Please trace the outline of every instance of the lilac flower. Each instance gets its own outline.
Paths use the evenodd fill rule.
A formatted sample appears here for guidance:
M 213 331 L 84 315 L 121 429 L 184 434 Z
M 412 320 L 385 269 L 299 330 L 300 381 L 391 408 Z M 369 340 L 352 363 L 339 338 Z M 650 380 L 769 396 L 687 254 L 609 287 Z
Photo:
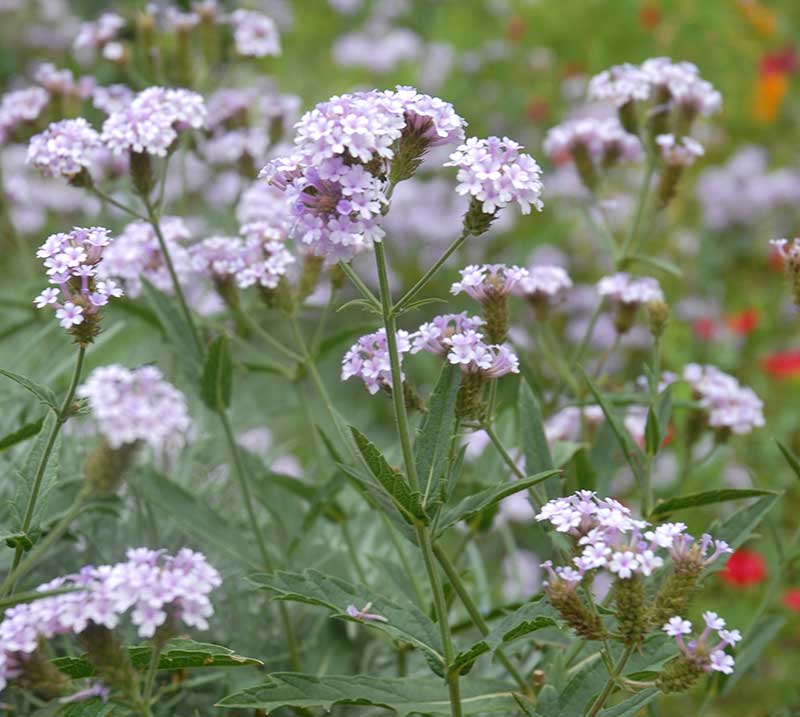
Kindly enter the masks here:
M 460 271 L 462 280 L 451 285 L 451 294 L 457 295 L 462 292 L 483 304 L 495 297 L 516 293 L 520 289 L 525 279 L 529 277 L 529 272 L 525 269 L 518 266 L 507 266 L 502 264 L 471 265 Z
M 110 12 L 105 12 L 95 21 L 82 23 L 73 43 L 75 49 L 89 48 L 94 49 L 99 49 L 109 42 L 117 38 L 118 34 L 125 24 L 125 20 L 120 15 Z
M 800 236 L 790 240 L 785 238 L 779 239 L 774 239 L 769 242 L 776 250 L 782 259 L 789 264 L 800 266 Z
M 651 277 L 634 277 L 624 272 L 620 272 L 601 279 L 596 286 L 600 296 L 607 297 L 617 302 L 630 305 L 640 305 L 655 301 L 663 301 L 664 297 L 658 281 Z
M 242 9 L 236 9 L 229 18 L 233 27 L 234 40 L 236 52 L 243 56 L 254 57 L 277 56 L 281 55 L 280 37 L 274 21 L 268 16 L 259 12 Z
M 361 67 L 377 74 L 387 74 L 403 63 L 415 60 L 421 56 L 423 44 L 419 35 L 407 28 L 387 26 L 383 24 L 378 25 L 370 23 L 363 29 L 341 35 L 332 45 L 332 56 L 337 65 L 344 67 Z
M 392 389 L 391 367 L 385 329 L 381 328 L 376 332 L 363 336 L 348 350 L 343 359 L 341 377 L 343 381 L 355 376 L 360 378 L 369 392 L 373 395 L 382 389 Z M 402 362 L 402 355 L 409 352 L 411 348 L 410 336 L 407 331 L 397 330 L 396 335 L 398 353 Z
M 650 94 L 649 78 L 639 67 L 627 63 L 611 67 L 590 79 L 588 92 L 591 99 L 602 101 L 610 101 L 619 108 L 631 102 L 647 100 Z
M 684 368 L 683 377 L 690 385 L 701 406 L 708 414 L 708 423 L 713 429 L 728 430 L 735 434 L 745 434 L 764 425 L 763 403 L 752 389 L 741 386 L 735 378 L 713 366 L 691 363 Z
M 62 176 L 69 178 L 74 177 L 91 166 L 93 152 L 100 148 L 100 137 L 84 118 L 64 120 L 51 124 L 45 132 L 35 135 L 29 142 L 27 160 L 49 177 Z
M 551 302 L 564 292 L 572 287 L 572 282 L 566 270 L 559 266 L 549 265 L 531 266 L 513 288 L 512 293 L 524 297 L 533 302 Z
M 4 95 L 0 101 L 0 144 L 6 142 L 20 125 L 34 122 L 41 114 L 50 101 L 50 94 L 44 89 L 40 87 L 30 87 L 25 89 L 13 91 Z
M 137 221 L 127 225 L 114 243 L 109 247 L 99 271 L 100 277 L 120 280 L 128 296 L 135 297 L 142 292 L 142 279 L 146 279 L 161 291 L 172 293 L 174 289 L 157 237 L 149 222 Z M 184 245 L 191 235 L 183 220 L 177 217 L 166 216 L 161 219 L 160 226 L 177 275 L 182 284 L 187 282 L 195 275 L 190 256 Z
M 493 136 L 486 139 L 470 138 L 450 155 L 450 161 L 444 165 L 458 168 L 458 180 L 457 193 L 468 195 L 481 204 L 482 211 L 486 214 L 493 214 L 516 200 L 524 214 L 530 213 L 531 204 L 538 210 L 542 210 L 541 194 L 543 186 L 540 180 L 542 170 L 531 156 L 521 152 L 522 146 L 510 139 Z
M 459 314 L 447 314 L 434 317 L 431 321 L 423 324 L 410 337 L 412 345 L 410 353 L 415 354 L 421 351 L 426 351 L 444 357 L 450 350 L 449 340 L 453 335 L 480 328 L 484 321 L 478 316 L 469 317 L 465 311 Z
M 675 564 L 688 563 L 697 564 L 702 568 L 710 566 L 722 556 L 734 552 L 727 542 L 718 539 L 714 539 L 708 534 L 702 534 L 700 541 L 695 541 L 692 536 L 682 531 L 673 536 L 672 543 L 668 546 L 672 560 Z M 713 552 L 709 553 L 709 548 L 713 548 Z M 678 525 L 685 527 L 682 523 Z
M 638 137 L 625 131 L 617 119 L 609 118 L 603 119 L 588 118 L 567 121 L 550 129 L 545 138 L 543 146 L 545 152 L 556 165 L 568 161 L 579 161 L 575 155 L 576 151 L 583 153 L 595 163 L 613 164 L 617 162 L 634 162 L 642 159 L 643 151 Z
M 632 576 L 639 569 L 639 563 L 635 554 L 630 551 L 621 552 L 617 551 L 613 555 L 608 564 L 610 572 L 617 574 L 619 578 L 626 579 Z
M 700 77 L 698 68 L 694 64 L 687 62 L 673 63 L 669 58 L 661 57 L 647 60 L 642 64 L 641 69 L 651 86 L 665 94 L 670 100 L 678 104 L 683 110 L 692 115 L 700 114 L 706 116 L 713 114 L 720 110 L 722 102 L 721 95 L 711 84 Z
M 112 281 L 98 281 L 98 270 L 106 249 L 112 242 L 109 230 L 100 227 L 74 228 L 71 232 L 51 235 L 37 251 L 37 257 L 43 260 L 52 287 L 46 289 L 33 301 L 37 308 L 52 307 L 56 309 L 56 316 L 62 327 L 72 332 L 78 342 L 84 344 L 90 342 L 98 330 L 99 309 L 107 303 L 110 298 L 122 296 L 122 290 Z M 76 330 L 81 324 L 86 324 L 85 330 Z
M 130 105 L 136 95 L 128 86 L 121 84 L 113 84 L 108 86 L 99 86 L 95 88 L 92 94 L 92 102 L 95 107 L 106 114 L 109 115 L 119 112 Z
M 178 130 L 187 127 L 200 128 L 206 125 L 206 111 L 202 96 L 186 89 L 167 89 L 159 87 L 151 87 L 136 95 L 129 105 L 111 115 L 104 123 L 101 135 L 102 141 L 116 154 L 122 154 L 129 151 L 164 157 L 177 137 Z
M 658 145 L 662 158 L 667 165 L 681 167 L 691 166 L 699 156 L 703 156 L 704 152 L 702 145 L 691 137 L 684 136 L 677 140 L 673 134 L 662 134 L 657 136 L 656 143 Z
M 439 98 L 420 93 L 411 86 L 398 86 L 395 91 L 385 91 L 383 95 L 391 112 L 402 115 L 405 121 L 403 135 L 410 135 L 421 139 L 427 148 L 463 141 L 466 122 L 457 114 L 451 104 Z
M 383 616 L 369 612 L 372 606 L 372 602 L 368 602 L 362 609 L 358 609 L 355 605 L 348 605 L 345 612 L 349 616 L 359 620 L 368 621 L 387 623 L 389 622 L 387 618 Z
M 93 418 L 98 430 L 112 448 L 139 442 L 146 442 L 156 451 L 169 445 L 182 444 L 191 426 L 186 400 L 183 394 L 164 379 L 160 371 L 155 366 L 143 366 L 131 371 L 119 365 L 109 365 L 95 369 L 78 391 L 78 395 L 88 398 Z
M 517 357 L 510 348 L 504 345 L 490 345 L 483 342 L 483 335 L 473 330 L 469 329 L 461 333 L 454 334 L 443 341 L 451 347 L 446 357 L 451 364 L 460 366 L 461 370 L 469 374 L 477 374 L 488 379 L 499 378 L 509 373 L 519 373 L 519 362 Z
M 547 441 L 551 445 L 558 441 L 566 441 L 575 442 L 579 440 L 584 426 L 591 429 L 597 426 L 604 421 L 605 417 L 601 407 L 594 405 L 581 407 L 569 406 L 562 409 L 548 418 L 545 422 L 545 433 Z
M 80 634 L 92 624 L 114 630 L 128 610 L 141 638 L 150 638 L 166 622 L 168 614 L 173 619 L 200 630 L 208 629 L 208 619 L 214 612 L 208 595 L 222 583 L 219 574 L 201 554 L 184 547 L 174 557 L 158 551 L 141 548 L 127 552 L 128 561 L 113 565 L 87 566 L 76 573 L 53 580 L 38 587 L 37 592 L 46 592 L 62 588 L 77 588 L 71 592 L 17 605 L 7 610 L 0 625 L 0 690 L 23 669 L 26 659 L 38 649 L 40 640 L 49 640 L 59 635 Z
M 91 96 L 95 86 L 95 79 L 90 76 L 81 77 L 77 82 L 71 70 L 65 68 L 59 69 L 52 63 L 47 62 L 39 65 L 34 74 L 34 80 L 52 95 L 73 95 L 81 99 L 85 99 Z
M 692 629 L 692 623 L 678 616 L 672 617 L 662 628 L 664 632 L 675 639 L 683 658 L 695 665 L 706 672 L 717 671 L 727 674 L 732 674 L 735 662 L 732 656 L 724 652 L 724 648 L 729 644 L 733 644 L 741 638 L 738 630 L 732 631 L 723 630 L 726 621 L 713 612 L 706 612 L 703 616 L 706 624 L 706 628 L 698 639 L 685 642 L 684 635 L 690 634 Z M 709 644 L 708 640 L 712 631 L 717 631 L 722 641 L 715 645 Z

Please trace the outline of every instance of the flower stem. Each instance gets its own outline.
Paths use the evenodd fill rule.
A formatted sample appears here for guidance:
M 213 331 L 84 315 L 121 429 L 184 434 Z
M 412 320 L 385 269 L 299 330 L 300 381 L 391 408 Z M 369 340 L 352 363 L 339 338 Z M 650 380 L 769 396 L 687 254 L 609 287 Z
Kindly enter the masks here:
M 523 480 L 527 478 L 524 471 L 521 470 L 503 444 L 492 425 L 486 423 L 481 426 L 489 437 L 495 448 L 507 466 L 518 479 Z M 529 490 L 532 504 L 537 512 L 541 509 L 544 501 L 536 488 L 532 486 Z
M 407 415 L 402 388 L 403 383 L 396 337 L 395 317 L 388 282 L 388 275 L 386 259 L 383 243 L 375 243 L 376 266 L 378 273 L 381 306 L 389 353 L 393 387 L 392 394 L 395 418 L 401 445 L 406 473 L 413 490 L 419 490 L 419 480 L 416 470 Z M 433 546 L 427 526 L 417 521 L 415 529 L 433 596 L 435 612 L 441 633 L 452 717 L 461 717 L 462 713 L 458 672 L 450 670 L 454 655 L 447 605 L 441 580 L 434 558 Z
M 379 300 L 348 263 L 340 260 L 339 266 L 347 276 L 365 300 L 377 309 L 381 306 Z
M 153 649 L 148 666 L 147 672 L 145 676 L 144 689 L 142 695 L 143 717 L 151 717 L 152 713 L 151 707 L 153 691 L 161 650 L 160 644 L 154 644 Z
M 68 420 L 72 402 L 81 376 L 86 350 L 86 346 L 79 346 L 78 353 L 75 366 L 68 389 L 49 434 L 32 481 L 31 490 L 27 503 L 20 529 L 21 533 L 26 534 L 30 528 L 35 512 L 36 505 L 49 459 L 62 426 Z M 6 587 L 13 593 L 14 581 L 9 581 L 15 569 L 19 566 L 24 550 L 21 544 L 16 547 L 9 576 L 0 591 L 2 595 L 6 594 Z
M 266 541 L 257 519 L 249 478 L 246 472 L 239 448 L 234 436 L 227 413 L 223 410 L 218 412 L 224 431 L 234 465 L 235 473 L 237 477 L 250 524 L 265 569 L 269 572 L 274 572 L 275 566 L 266 544 Z M 301 670 L 301 665 L 295 632 L 286 606 L 283 602 L 279 602 L 278 608 L 286 637 L 291 659 L 292 668 L 297 671 Z
M 650 152 L 642 185 L 638 197 L 637 206 L 634 217 L 634 221 L 621 253 L 616 261 L 618 269 L 624 269 L 627 262 L 634 250 L 638 242 L 645 208 L 656 166 L 656 156 L 654 152 Z
M 108 203 L 127 214 L 139 220 L 148 222 L 149 221 L 148 217 L 143 215 L 131 208 L 115 199 L 114 197 L 106 193 L 94 186 L 91 186 L 87 189 L 94 194 L 102 201 Z
M 635 648 L 632 646 L 628 646 L 616 664 L 612 673 L 610 674 L 609 679 L 587 714 L 587 717 L 595 717 L 603 707 L 615 686 Z

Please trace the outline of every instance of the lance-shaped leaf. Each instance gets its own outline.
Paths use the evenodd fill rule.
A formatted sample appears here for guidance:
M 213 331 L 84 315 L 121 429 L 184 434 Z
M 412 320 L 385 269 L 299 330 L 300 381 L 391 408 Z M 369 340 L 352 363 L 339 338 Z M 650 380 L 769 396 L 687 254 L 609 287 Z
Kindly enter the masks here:
M 530 475 L 551 470 L 554 466 L 544 429 L 543 419 L 538 401 L 526 382 L 520 382 L 520 420 L 526 472 Z M 548 497 L 553 497 L 558 487 L 557 480 L 546 483 Z
M 425 506 L 442 500 L 442 485 L 446 475 L 448 458 L 455 427 L 455 408 L 461 372 L 457 366 L 447 363 L 442 369 L 435 388 L 428 403 L 428 412 L 422 425 L 415 446 L 415 464 L 422 488 Z
M 0 451 L 5 450 L 11 447 L 38 435 L 43 425 L 44 417 L 36 421 L 30 422 L 23 425 L 14 431 L 0 438 Z
M 468 520 L 483 511 L 509 496 L 538 484 L 562 472 L 556 468 L 522 479 L 505 482 L 499 485 L 487 488 L 465 498 L 442 514 L 439 524 L 439 534 L 451 526 L 463 520 Z
M 104 701 L 99 698 L 93 698 L 89 700 L 77 702 L 69 705 L 59 712 L 60 717 L 112 717 L 121 708 L 117 703 Z
M 385 490 L 409 523 L 413 524 L 416 520 L 424 522 L 428 519 L 424 510 L 419 492 L 412 491 L 402 473 L 392 468 L 380 451 L 355 427 L 350 426 L 350 430 L 355 441 L 357 447 L 378 484 Z
M 0 369 L 0 374 L 12 380 L 35 396 L 40 402 L 57 412 L 61 410 L 54 393 L 49 387 L 41 385 L 23 376 L 4 369 Z
M 411 602 L 390 599 L 365 586 L 351 583 L 343 579 L 313 570 L 307 570 L 301 573 L 281 572 L 273 574 L 258 574 L 249 578 L 254 584 L 273 593 L 276 599 L 299 602 L 324 607 L 334 612 L 335 617 L 355 621 L 383 632 L 395 639 L 414 645 L 424 652 L 433 666 L 438 665 L 440 672 L 444 665 L 440 631 L 433 621 Z M 371 603 L 368 613 L 382 617 L 386 621 L 354 618 L 347 614 L 348 607 L 355 606 L 359 611 Z
M 540 600 L 525 605 L 502 618 L 489 634 L 466 650 L 461 652 L 454 658 L 451 671 L 463 672 L 469 668 L 477 658 L 488 652 L 492 652 L 534 632 L 543 628 L 557 626 L 558 622 L 557 614 L 549 604 Z
M 230 406 L 232 387 L 232 366 L 228 338 L 224 334 L 217 337 L 209 346 L 204 363 L 201 378 L 201 397 L 208 408 L 217 412 L 222 412 Z
M 781 452 L 797 478 L 800 479 L 800 459 L 786 446 L 779 441 L 776 442 Z
M 659 689 L 655 687 L 651 687 L 645 689 L 631 697 L 610 708 L 604 709 L 599 713 L 599 717 L 634 717 L 634 715 L 638 715 L 643 708 L 658 698 L 661 693 Z
M 662 519 L 666 516 L 677 511 L 724 502 L 768 495 L 777 495 L 774 491 L 755 489 L 719 489 L 672 498 L 661 502 L 651 511 L 651 517 Z
M 168 641 L 159 657 L 158 670 L 178 670 L 192 668 L 207 668 L 257 666 L 264 665 L 260 660 L 239 655 L 227 647 L 209 643 L 202 643 L 187 639 L 173 639 Z M 85 655 L 55 658 L 52 663 L 72 679 L 80 679 L 93 676 L 97 671 Z M 139 645 L 127 647 L 133 666 L 138 669 L 146 669 L 149 664 L 152 653 L 152 645 Z
M 281 707 L 330 710 L 337 705 L 373 706 L 385 709 L 400 717 L 411 715 L 440 715 L 449 717 L 451 710 L 447 687 L 441 679 L 416 677 L 402 678 L 374 677 L 365 675 L 353 676 L 319 676 L 293 673 L 276 673 L 269 676 L 265 683 L 228 696 L 218 703 L 217 707 L 264 710 L 267 714 Z M 518 705 L 506 684 L 497 681 L 476 679 L 463 682 L 461 688 L 462 715 L 513 715 Z

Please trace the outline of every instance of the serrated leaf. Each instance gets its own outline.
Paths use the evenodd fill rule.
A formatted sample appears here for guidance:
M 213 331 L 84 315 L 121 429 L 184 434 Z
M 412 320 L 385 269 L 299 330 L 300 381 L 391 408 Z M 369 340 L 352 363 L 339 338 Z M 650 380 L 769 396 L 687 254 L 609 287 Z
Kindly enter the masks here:
M 252 568 L 259 569 L 261 565 L 248 542 L 242 540 L 240 531 L 198 497 L 164 475 L 151 470 L 141 470 L 133 479 L 134 488 L 143 498 L 157 509 L 165 512 L 169 519 L 185 531 L 201 540 L 212 544 L 240 563 Z
M 544 429 L 544 424 L 539 403 L 527 382 L 520 382 L 520 420 L 526 471 L 529 475 L 551 470 L 554 466 Z M 556 496 L 558 488 L 558 481 L 549 481 L 545 486 L 548 499 Z
M 228 696 L 218 703 L 217 707 L 264 710 L 268 713 L 281 707 L 330 710 L 337 705 L 371 706 L 383 708 L 401 717 L 420 714 L 450 716 L 451 710 L 447 687 L 441 679 L 416 677 L 402 678 L 374 677 L 364 675 L 354 676 L 319 676 L 294 673 L 276 673 L 269 676 L 265 683 Z M 516 709 L 517 704 L 507 686 L 496 681 L 474 679 L 463 682 L 461 688 L 462 714 L 467 715 L 512 715 Z
M 227 336 L 223 334 L 215 339 L 208 348 L 203 367 L 201 379 L 201 397 L 208 408 L 217 412 L 222 412 L 230 406 L 232 389 L 232 366 L 229 343 Z
M 15 495 L 12 505 L 12 513 L 14 517 L 13 528 L 21 531 L 28 502 L 34 487 L 35 477 L 57 419 L 54 413 L 48 412 L 44 420 L 42 429 L 30 449 L 22 468 L 16 472 L 16 484 Z M 27 530 L 28 536 L 38 528 L 43 513 L 46 507 L 48 495 L 58 480 L 59 466 L 59 456 L 61 441 L 60 436 L 57 436 L 53 445 L 39 485 L 38 496 L 33 514 Z
M 264 665 L 260 660 L 239 655 L 229 648 L 214 644 L 196 642 L 190 639 L 176 638 L 167 642 L 159 658 L 158 670 L 178 670 L 192 668 L 209 668 L 255 666 Z M 85 655 L 71 657 L 62 657 L 52 660 L 52 664 L 72 679 L 82 679 L 95 675 L 95 668 Z M 127 649 L 134 667 L 141 670 L 147 668 L 152 654 L 152 645 L 129 646 Z
M 583 367 L 579 367 L 588 386 L 595 399 L 600 406 L 614 434 L 626 460 L 638 482 L 642 485 L 644 477 L 643 458 L 641 451 L 632 439 L 626 428 L 604 396 L 599 390 L 595 383 Z
M 409 523 L 413 524 L 415 520 L 426 522 L 427 516 L 423 508 L 420 494 L 411 490 L 402 473 L 392 468 L 378 449 L 355 427 L 350 426 L 350 430 L 358 449 L 378 484 L 383 488 Z
M 0 375 L 5 376 L 24 388 L 36 397 L 42 403 L 57 412 L 61 410 L 54 393 L 49 387 L 41 385 L 19 374 L 4 369 L 0 369 Z
M 776 442 L 781 452 L 797 478 L 800 479 L 800 459 L 787 447 L 779 441 Z
M 507 615 L 493 628 L 489 634 L 466 650 L 456 655 L 452 664 L 451 670 L 461 672 L 467 669 L 482 655 L 496 650 L 545 627 L 558 626 L 558 615 L 548 603 L 541 600 L 524 605 L 514 612 Z
M 672 498 L 662 501 L 654 507 L 651 516 L 661 518 L 678 511 L 724 502 L 768 495 L 779 495 L 773 491 L 756 489 L 719 489 Z
M 336 617 L 354 621 L 387 634 L 394 639 L 406 642 L 422 650 L 438 667 L 440 672 L 444 668 L 443 651 L 439 629 L 424 613 L 411 602 L 390 599 L 366 586 L 357 584 L 313 570 L 307 570 L 301 573 L 281 572 L 274 574 L 258 574 L 249 578 L 253 583 L 273 593 L 277 599 L 300 602 L 324 607 L 334 612 Z M 387 622 L 351 618 L 346 613 L 348 607 L 352 605 L 360 609 L 371 602 L 368 612 L 386 618 Z
M 440 499 L 442 484 L 445 479 L 448 463 L 448 459 L 456 421 L 455 412 L 456 400 L 462 371 L 456 366 L 448 363 L 443 366 L 436 385 L 428 403 L 428 412 L 422 425 L 415 446 L 415 460 L 417 472 L 423 489 L 423 503 L 426 507 L 432 502 L 436 502 Z
M 604 709 L 599 713 L 599 717 L 633 717 L 640 713 L 641 709 L 657 699 L 660 694 L 660 690 L 655 687 L 651 687 L 645 689 L 611 708 Z
M 522 479 L 505 482 L 499 485 L 487 488 L 465 498 L 442 514 L 439 524 L 439 534 L 449 527 L 463 520 L 469 520 L 476 515 L 511 495 L 530 488 L 562 472 L 558 469 L 553 469 Z
M 34 437 L 39 434 L 43 426 L 44 418 L 39 419 L 39 420 L 27 423 L 10 433 L 0 439 L 0 451 L 5 450 L 29 439 Z

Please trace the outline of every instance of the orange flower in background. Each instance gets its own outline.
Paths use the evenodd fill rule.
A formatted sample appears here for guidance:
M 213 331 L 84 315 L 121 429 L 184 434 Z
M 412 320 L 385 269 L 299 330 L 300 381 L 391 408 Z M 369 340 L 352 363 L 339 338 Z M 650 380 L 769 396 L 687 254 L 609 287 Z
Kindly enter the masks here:
M 770 354 L 762 359 L 762 369 L 770 376 L 777 379 L 793 378 L 800 376 L 800 349 L 793 349 L 791 350 L 781 351 Z
M 734 587 L 748 587 L 762 582 L 766 576 L 766 565 L 761 555 L 754 551 L 740 548 L 734 552 L 728 560 L 723 570 L 720 574 L 720 578 L 726 583 Z
M 514 15 L 507 24 L 505 33 L 508 40 L 513 44 L 520 44 L 524 38 L 527 31 L 527 24 L 524 18 L 518 15 Z
M 783 600 L 784 606 L 793 611 L 800 613 L 800 588 L 791 588 L 784 593 Z
M 757 81 L 753 111 L 757 120 L 764 122 L 771 122 L 775 120 L 779 113 L 789 86 L 790 76 L 797 70 L 797 56 L 794 47 L 789 47 L 767 54 L 761 59 L 759 77 Z
M 727 326 L 733 333 L 739 336 L 747 336 L 754 331 L 758 326 L 760 318 L 759 312 L 755 309 L 750 308 L 734 314 L 729 315 L 726 319 Z
M 647 2 L 642 7 L 639 13 L 639 22 L 642 27 L 647 30 L 650 30 L 656 27 L 660 22 L 662 18 L 662 14 L 658 4 L 651 2 Z
M 758 0 L 739 0 L 738 6 L 746 20 L 759 34 L 766 37 L 770 37 L 775 34 L 777 27 L 777 17 L 774 11 Z

